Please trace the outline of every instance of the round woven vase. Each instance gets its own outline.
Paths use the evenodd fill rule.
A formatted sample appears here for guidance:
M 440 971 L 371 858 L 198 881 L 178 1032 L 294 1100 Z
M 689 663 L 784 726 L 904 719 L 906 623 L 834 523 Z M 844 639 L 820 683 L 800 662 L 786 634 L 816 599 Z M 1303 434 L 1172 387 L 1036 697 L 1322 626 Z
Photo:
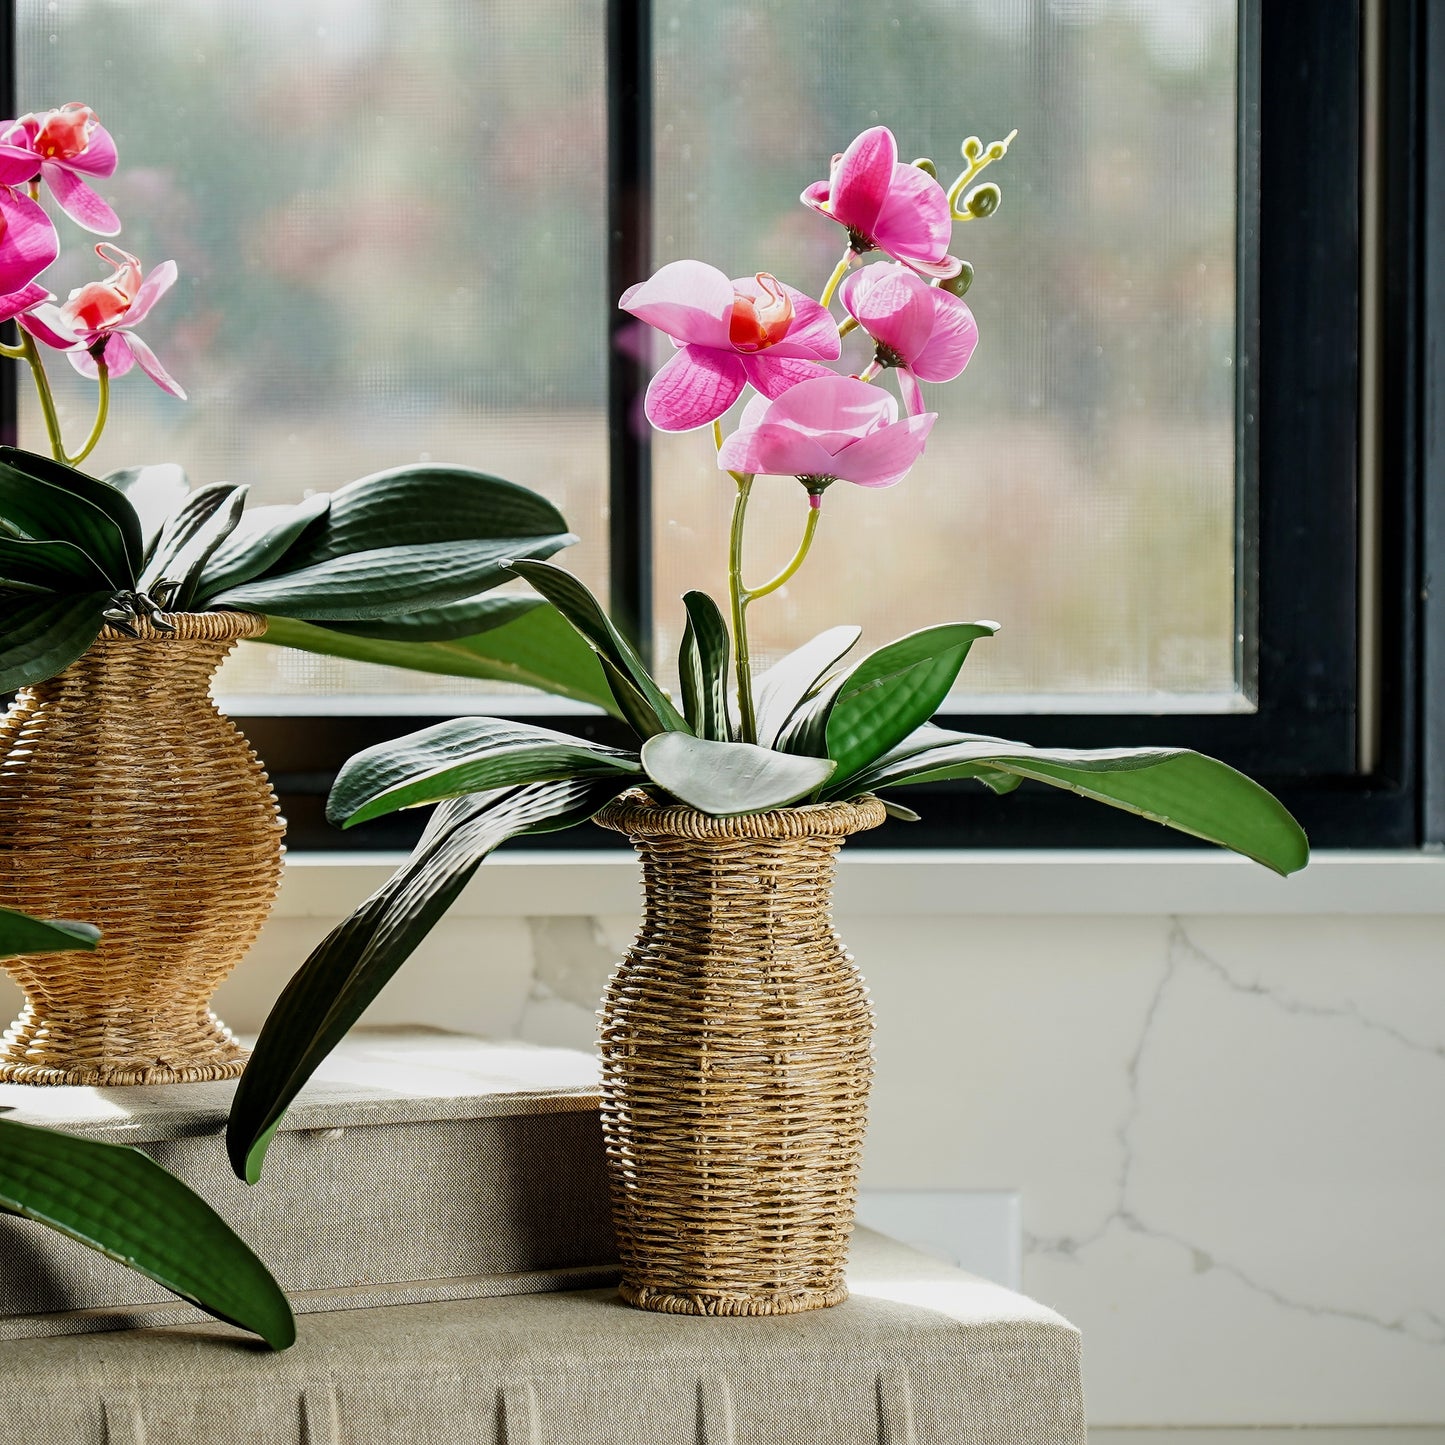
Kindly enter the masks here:
M 848 835 L 883 823 L 884 805 L 873 797 L 720 819 L 680 806 L 659 806 L 633 792 L 604 807 L 595 821 L 628 835 L 642 858 L 645 902 L 641 932 L 609 983 L 601 1018 L 603 1116 L 625 1300 L 646 1310 L 703 1315 L 773 1315 L 831 1306 L 847 1298 L 844 1271 L 853 1220 L 872 1066 L 872 1011 L 862 979 L 830 923 L 835 855 Z
M 174 635 L 139 621 L 135 639 L 107 626 L 86 654 L 53 679 L 21 691 L 0 724 L 0 905 L 45 918 L 91 922 L 103 932 L 96 950 L 28 955 L 2 963 L 26 994 L 26 1007 L 0 1043 L 0 1081 L 40 1084 L 150 1084 L 225 1078 L 241 1073 L 246 1055 L 208 1007 L 212 993 L 252 944 L 273 903 L 280 879 L 284 825 L 266 774 L 237 728 L 214 707 L 209 694 L 210 676 L 239 639 L 264 632 L 265 619 L 250 613 L 173 614 Z

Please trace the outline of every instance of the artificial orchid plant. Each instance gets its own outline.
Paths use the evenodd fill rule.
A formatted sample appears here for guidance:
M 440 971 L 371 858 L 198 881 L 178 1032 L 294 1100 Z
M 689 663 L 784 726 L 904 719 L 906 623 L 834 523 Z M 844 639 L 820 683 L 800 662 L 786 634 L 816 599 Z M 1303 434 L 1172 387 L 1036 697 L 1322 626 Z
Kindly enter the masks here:
M 355 755 L 340 773 L 328 803 L 331 820 L 347 827 L 401 808 L 439 802 L 413 855 L 394 877 L 326 938 L 295 976 L 268 1019 L 237 1092 L 227 1141 L 237 1174 L 254 1181 L 272 1133 L 295 1093 L 450 904 L 486 855 L 511 835 L 570 827 L 628 788 L 721 817 L 858 796 L 936 780 L 970 778 L 1001 794 L 1027 780 L 1067 789 L 1240 852 L 1286 874 L 1304 865 L 1308 845 L 1296 821 L 1268 792 L 1221 762 L 1182 749 L 1054 750 L 936 727 L 928 720 L 946 699 L 973 643 L 995 633 L 993 622 L 949 622 L 926 628 L 850 662 L 861 629 L 842 625 L 818 635 L 754 680 L 748 640 L 748 610 L 798 574 L 813 542 L 828 488 L 841 480 L 870 488 L 898 484 L 923 452 L 938 415 L 927 409 L 923 386 L 951 381 L 967 367 L 979 334 L 965 299 L 973 269 L 949 251 L 956 224 L 992 216 L 1002 196 L 979 172 L 1003 158 L 1012 139 L 963 142 L 963 170 L 945 191 L 929 161 L 900 164 L 893 134 L 879 126 L 860 134 L 800 199 L 847 234 L 842 256 L 817 299 L 767 273 L 736 279 L 697 260 L 677 260 L 623 294 L 620 307 L 670 338 L 676 350 L 653 378 L 645 399 L 646 417 L 661 431 L 711 430 L 719 470 L 736 490 L 729 546 L 727 613 L 701 591 L 686 594 L 678 705 L 644 665 L 637 650 L 576 578 L 541 560 L 514 560 L 511 569 L 549 600 L 597 655 L 617 710 L 636 733 L 633 747 L 613 748 L 508 719 L 457 718 Z M 743 581 L 744 530 L 750 493 L 761 476 L 795 479 L 805 508 L 802 537 L 794 558 L 774 577 L 751 588 Z M 836 368 L 850 332 L 867 342 L 860 372 Z M 723 418 L 750 387 L 754 392 L 729 435 Z M 898 399 L 878 383 L 891 374 Z M 915 816 L 889 798 L 895 816 Z
M 83 654 L 106 624 L 133 633 L 141 620 L 165 633 L 170 612 L 235 608 L 267 615 L 269 642 L 433 671 L 519 682 L 608 707 L 612 702 L 592 655 L 553 611 L 536 597 L 488 595 L 512 577 L 501 564 L 512 557 L 544 558 L 575 541 L 553 504 L 525 488 L 465 467 L 421 465 L 391 469 L 290 506 L 245 507 L 247 487 L 222 483 L 192 489 L 180 468 L 168 465 L 128 468 L 98 479 L 79 469 L 101 440 L 109 414 L 111 382 L 137 370 L 177 400 L 186 393 L 136 330 L 178 280 L 171 259 L 151 268 L 106 239 L 94 249 L 111 274 L 73 290 L 61 305 L 39 278 L 60 256 L 59 232 L 41 202 L 43 187 L 70 222 L 102 237 L 118 235 L 121 220 L 87 180 L 110 178 L 117 168 L 116 144 L 90 107 L 78 103 L 0 123 L 0 321 L 16 321 L 19 339 L 0 351 L 27 364 L 36 385 L 50 456 L 0 446 L 0 693 L 46 680 Z M 98 389 L 94 425 L 75 451 L 67 444 L 44 357 L 57 351 Z

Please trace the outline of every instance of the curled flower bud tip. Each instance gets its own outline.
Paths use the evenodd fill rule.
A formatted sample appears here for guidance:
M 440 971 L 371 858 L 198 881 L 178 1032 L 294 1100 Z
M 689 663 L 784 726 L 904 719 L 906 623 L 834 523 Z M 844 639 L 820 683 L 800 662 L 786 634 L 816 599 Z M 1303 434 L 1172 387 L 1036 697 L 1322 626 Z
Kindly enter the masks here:
M 983 152 L 983 144 L 977 136 L 970 136 L 962 142 L 961 152 L 963 159 L 971 163 L 979 158 Z
M 918 157 L 911 163 L 914 168 L 921 170 L 935 179 L 937 179 L 937 169 L 935 164 L 929 157 Z
M 986 218 L 996 211 L 1001 201 L 1001 190 L 996 184 L 989 182 L 981 185 L 970 191 L 965 199 L 965 209 L 976 218 Z
M 958 276 L 942 280 L 938 284 L 941 288 L 960 298 L 966 295 L 974 278 L 974 269 L 971 263 L 964 261 Z

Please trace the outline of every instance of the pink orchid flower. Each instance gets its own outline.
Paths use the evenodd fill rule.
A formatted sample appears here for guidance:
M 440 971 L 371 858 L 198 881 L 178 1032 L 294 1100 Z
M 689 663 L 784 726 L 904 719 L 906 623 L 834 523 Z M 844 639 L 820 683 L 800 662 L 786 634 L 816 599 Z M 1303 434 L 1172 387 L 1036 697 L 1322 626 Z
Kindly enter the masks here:
M 720 270 L 695 260 L 682 260 L 665 265 L 647 281 L 630 287 L 619 300 L 619 307 L 668 335 L 679 349 L 654 376 L 646 394 L 645 412 L 654 427 L 671 433 L 696 429 L 722 416 L 750 382 L 764 397 L 775 398 L 803 380 L 832 374 L 817 359 L 836 359 L 842 352 L 836 323 L 818 302 L 766 273 L 730 281 Z
M 24 115 L 0 129 L 0 184 L 17 185 L 32 181 L 38 176 L 45 181 L 63 211 L 80 225 L 95 234 L 114 235 L 122 229 L 115 211 L 81 178 L 85 175 L 108 177 L 116 170 L 117 156 L 113 140 L 88 106 L 74 102 L 55 110 Z
M 804 204 L 848 228 L 850 247 L 855 256 L 878 248 L 920 274 L 947 279 L 959 273 L 962 264 L 959 258 L 946 254 L 952 235 L 952 215 L 947 196 L 935 178 L 916 166 L 898 163 L 895 137 L 886 127 L 875 127 L 860 134 L 841 155 L 833 157 L 828 180 L 810 185 L 800 196 Z
M 906 409 L 912 415 L 924 410 L 919 381 L 944 382 L 954 379 L 965 369 L 978 341 L 977 324 L 965 301 L 942 288 L 929 285 L 901 265 L 874 265 L 849 274 L 839 288 L 843 308 L 858 321 L 875 343 L 877 365 L 895 368 Z
M 133 331 L 177 278 L 177 266 L 171 259 L 154 268 L 144 280 L 139 260 L 118 248 L 103 242 L 95 247 L 96 253 L 115 269 L 110 279 L 90 283 L 71 292 L 63 307 L 42 304 L 20 318 L 20 324 L 40 341 L 66 352 L 75 369 L 91 379 L 98 375 L 97 357 L 102 357 L 112 378 L 124 375 L 136 364 L 164 391 L 184 401 L 186 393 L 169 374 L 152 351 Z
M 6 186 L 0 184 L 0 294 L 24 294 L 25 290 L 58 256 L 59 240 L 54 226 L 40 205 Z M 42 290 L 40 300 L 47 294 Z
M 719 468 L 735 472 L 798 477 L 809 491 L 812 505 L 819 506 L 822 489 L 841 479 L 869 487 L 887 487 L 901 481 L 922 452 L 937 415 L 930 413 L 898 419 L 898 404 L 890 393 L 857 378 L 832 375 L 799 383 L 774 401 L 759 395 L 744 410 L 738 430 L 726 439 L 718 455 Z

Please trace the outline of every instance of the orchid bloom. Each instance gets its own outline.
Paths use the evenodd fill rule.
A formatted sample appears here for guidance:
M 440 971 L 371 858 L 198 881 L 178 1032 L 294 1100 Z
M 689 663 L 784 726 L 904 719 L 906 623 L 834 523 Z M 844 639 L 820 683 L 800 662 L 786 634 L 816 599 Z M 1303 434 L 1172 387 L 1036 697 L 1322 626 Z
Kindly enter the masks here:
M 898 404 L 889 392 L 853 377 L 829 376 L 801 382 L 773 401 L 759 395 L 744 410 L 738 430 L 725 440 L 718 454 L 718 467 L 735 473 L 797 476 L 808 490 L 813 507 L 818 506 L 822 489 L 839 479 L 870 487 L 889 487 L 902 479 L 922 452 L 937 414 L 929 413 L 898 420 Z
M 17 309 L 22 310 L 49 295 L 44 289 L 32 286 L 34 279 L 56 259 L 59 249 L 59 240 L 54 226 L 40 205 L 6 186 L 0 184 L 0 295 L 5 305 L 16 295 L 33 295 L 33 300 Z M 1 319 L 8 319 L 18 313 L 11 309 Z
M 650 279 L 629 288 L 619 302 L 620 308 L 668 335 L 679 349 L 654 376 L 646 394 L 645 411 L 649 421 L 661 431 L 678 432 L 698 428 L 721 417 L 750 382 L 765 398 L 776 398 L 803 380 L 832 375 L 818 360 L 835 359 L 842 353 L 837 326 L 825 308 L 811 298 L 766 273 L 730 281 L 720 270 L 695 260 L 680 260 L 661 267 Z
M 895 137 L 886 127 L 875 127 L 860 134 L 841 155 L 833 157 L 828 180 L 810 185 L 800 197 L 806 205 L 846 227 L 854 257 L 878 248 L 916 272 L 932 277 L 949 278 L 959 273 L 962 261 L 946 252 L 952 236 L 951 208 L 946 194 L 935 178 L 919 167 L 898 163 Z
M 144 278 L 138 258 L 103 242 L 95 247 L 96 253 L 115 269 L 112 278 L 89 283 L 71 292 L 63 306 L 41 304 L 20 318 L 20 325 L 42 342 L 66 352 L 77 372 L 94 379 L 98 374 L 97 359 L 104 359 L 110 377 L 122 376 L 136 364 L 164 391 L 184 401 L 186 393 L 169 374 L 152 351 L 132 330 L 177 279 L 176 262 L 168 259 Z
M 114 173 L 118 158 L 113 140 L 88 106 L 75 102 L 54 110 L 24 115 L 0 129 L 0 184 L 17 185 L 32 181 L 38 176 L 44 180 L 63 211 L 80 225 L 93 233 L 110 236 L 120 232 L 121 224 L 113 209 L 81 178 L 85 175 L 107 177 Z
M 940 287 L 931 286 L 900 265 L 873 265 L 847 275 L 838 294 L 847 313 L 856 319 L 875 343 L 877 365 L 895 368 L 906 410 L 912 415 L 924 411 L 919 381 L 944 382 L 955 379 L 966 367 L 978 341 L 977 325 L 970 309 L 961 298 Z

